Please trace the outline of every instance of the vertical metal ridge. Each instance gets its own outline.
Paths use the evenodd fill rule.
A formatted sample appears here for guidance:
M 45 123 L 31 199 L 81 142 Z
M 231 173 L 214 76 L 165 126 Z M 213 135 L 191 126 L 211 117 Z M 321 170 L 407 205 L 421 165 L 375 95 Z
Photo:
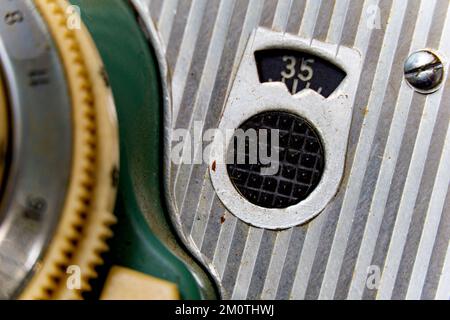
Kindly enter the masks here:
M 371 165 L 367 167 L 368 174 L 363 178 L 369 183 L 364 183 L 364 188 L 361 196 L 358 202 L 357 210 L 352 225 L 351 230 L 339 274 L 334 295 L 334 299 L 342 300 L 347 297 L 348 289 L 353 276 L 352 271 L 354 267 L 357 253 L 359 246 L 359 239 L 362 235 L 364 224 L 367 217 L 367 213 L 373 191 L 373 187 L 370 183 L 370 178 L 375 174 L 381 160 L 375 153 L 383 144 L 383 136 L 379 136 L 382 131 L 377 129 L 377 142 L 374 149 L 371 153 Z M 366 72 L 361 75 L 357 92 L 358 95 L 366 96 L 367 98 L 356 98 L 354 104 L 353 119 L 351 127 L 351 134 L 350 138 L 354 137 L 355 141 L 349 141 L 349 146 L 347 152 L 346 167 L 350 169 L 356 147 L 356 138 L 360 132 L 363 120 L 366 114 L 370 89 L 374 80 L 374 72 Z M 318 289 L 322 285 L 323 277 L 325 271 L 323 265 L 326 265 L 331 248 L 331 243 L 322 241 L 323 245 L 319 248 L 321 254 L 315 259 L 313 267 L 317 272 L 316 278 L 311 282 L 310 286 L 315 287 L 315 290 L 308 289 L 307 296 L 312 298 L 316 298 L 320 295 Z M 368 53 L 365 59 L 363 70 L 374 70 L 379 58 L 384 32 L 375 31 L 380 35 L 370 37 L 370 44 L 366 50 Z M 338 218 L 339 206 L 342 206 L 343 196 L 343 191 L 336 198 L 336 205 L 330 208 L 329 218 L 327 219 L 324 233 L 330 239 L 336 229 Z M 403 70 L 400 66 L 396 66 L 390 80 L 391 85 L 384 102 L 391 103 L 392 95 L 395 101 L 396 90 L 400 85 L 400 74 Z M 352 3 L 346 14 L 347 32 L 356 25 L 347 19 L 353 14 L 360 16 L 363 11 L 362 4 L 358 9 L 358 4 Z M 389 15 L 390 3 L 384 2 L 384 6 L 380 13 L 380 27 L 385 30 L 386 21 L 382 21 L 381 16 L 385 17 Z M 383 107 L 382 116 L 389 118 L 390 109 Z M 369 54 L 374 62 L 372 67 L 367 57 Z M 370 5 L 364 8 L 366 17 Z M 336 55 L 341 45 L 339 42 L 336 49 Z M 341 2 L 341 6 L 350 5 L 349 1 L 346 4 Z M 340 41 L 345 40 L 338 37 Z M 342 182 L 344 186 L 347 183 Z
M 360 24 L 357 30 L 361 30 L 355 36 L 355 43 L 350 45 L 360 50 L 364 62 L 361 70 L 365 70 L 359 76 L 357 80 L 357 93 L 354 98 L 353 105 L 353 111 L 348 148 L 347 146 L 346 168 L 340 190 L 333 201 L 328 206 L 322 214 L 326 214 L 327 218 L 321 228 L 317 227 L 316 231 L 320 231 L 322 235 L 319 239 L 316 249 L 316 253 L 313 257 L 311 269 L 313 271 L 309 278 L 305 295 L 306 299 L 317 299 L 319 296 L 327 264 L 327 261 L 331 250 L 333 237 L 335 233 L 343 200 L 348 183 L 349 174 L 355 156 L 357 144 L 369 100 L 371 89 L 373 85 L 376 68 L 380 54 L 392 1 L 383 1 L 383 5 L 380 9 L 380 24 L 374 28 L 367 14 L 372 7 L 378 8 L 379 3 L 374 1 L 367 1 L 361 11 L 365 13 L 358 16 Z M 348 25 L 345 28 L 353 28 L 354 24 L 352 20 L 347 20 Z
M 300 27 L 303 16 L 306 3 L 307 0 L 293 0 L 286 28 L 286 32 L 293 34 L 297 34 Z
M 250 226 L 240 220 L 237 220 L 233 236 L 230 247 L 230 253 L 227 258 L 227 263 L 224 270 L 222 280 L 222 295 L 228 299 L 231 299 L 235 286 L 237 282 L 237 278 L 241 263 L 244 255 L 244 251 L 245 245 L 250 230 Z
M 278 0 L 265 0 L 261 17 L 259 24 L 261 26 L 269 28 L 272 26 L 275 15 L 276 9 L 277 3 L 278 5 Z
M 428 268 L 426 277 L 422 291 L 421 299 L 428 300 L 435 299 L 440 285 L 440 281 L 444 279 L 446 270 L 445 267 L 445 260 L 448 253 L 448 248 L 450 241 L 450 210 L 449 212 L 450 204 L 450 190 L 449 190 L 446 197 L 444 205 L 444 213 L 442 214 L 437 233 Z
M 193 118 L 193 111 L 196 107 L 196 101 L 200 93 L 200 87 L 202 84 L 202 80 L 207 69 L 207 63 L 211 64 L 212 59 L 211 52 L 221 39 L 217 37 L 216 32 L 222 22 L 220 15 L 224 13 L 223 8 L 223 2 L 220 0 L 194 0 L 193 4 L 189 13 L 188 22 L 188 27 L 193 30 L 189 32 L 194 34 L 189 35 L 185 32 L 183 38 L 182 48 L 180 48 L 180 55 L 177 61 L 172 80 L 173 87 L 178 86 L 179 90 L 174 90 L 173 106 L 174 112 L 178 112 L 176 117 L 173 117 L 173 124 L 174 128 L 180 128 L 191 130 Z M 186 52 L 182 56 L 181 52 Z M 222 33 L 225 31 L 221 29 Z
M 355 43 L 355 38 L 357 34 L 358 27 L 359 27 L 362 16 L 366 14 L 367 8 L 366 1 L 356 0 L 349 0 L 349 3 L 346 18 L 345 24 L 346 32 L 343 32 L 341 36 L 341 45 L 352 47 Z
M 327 212 L 323 212 L 319 216 L 309 223 L 306 233 L 305 239 L 303 244 L 299 261 L 295 273 L 290 295 L 290 299 L 304 300 L 311 275 L 312 267 L 319 243 L 322 228 L 327 217 Z
M 173 124 L 176 124 L 179 110 L 186 85 L 188 75 L 192 61 L 201 25 L 202 27 L 203 16 L 206 8 L 207 0 L 193 0 L 192 6 L 190 8 L 183 36 L 179 50 L 179 54 L 176 63 L 173 67 L 172 84 L 172 88 L 181 88 L 176 90 L 172 90 L 173 112 Z
M 443 89 L 427 97 L 426 104 L 419 127 L 415 143 L 403 192 L 394 227 L 394 231 L 392 236 L 387 255 L 377 296 L 377 298 L 384 299 L 388 299 L 391 297 L 401 257 L 406 240 L 407 231 L 409 227 L 415 201 L 417 196 L 418 188 L 423 172 L 433 130 L 443 94 Z M 450 54 L 450 13 L 449 11 L 444 29 L 439 50 L 447 56 Z M 449 67 L 447 62 L 445 68 Z
M 178 57 L 180 53 L 180 49 L 184 35 L 187 30 L 188 22 L 188 16 L 187 12 L 190 12 L 193 2 L 192 0 L 186 1 L 178 1 L 178 5 L 172 26 L 166 49 L 166 55 L 168 66 L 169 66 L 170 74 L 173 74 L 174 68 L 176 64 Z M 177 117 L 173 116 L 174 120 Z
M 366 281 L 377 266 L 373 266 L 369 269 L 374 249 L 375 243 L 379 235 L 381 220 L 384 216 L 384 204 L 376 205 L 379 201 L 379 194 L 391 189 L 390 174 L 395 166 L 397 155 L 392 156 L 392 140 L 398 147 L 403 135 L 402 129 L 407 118 L 399 120 L 399 114 L 406 117 L 411 104 L 413 91 L 404 83 L 403 68 L 403 63 L 411 50 L 409 44 L 413 41 L 413 31 L 418 28 L 416 23 L 420 7 L 420 1 L 408 1 L 408 8 L 406 14 L 408 18 L 404 20 L 401 33 L 402 37 L 401 42 L 409 45 L 400 45 L 394 53 L 395 59 L 391 70 L 388 89 L 382 107 L 371 153 L 362 185 L 361 193 L 349 237 L 347 249 L 343 260 L 336 292 L 335 299 L 345 299 L 348 295 L 351 284 L 357 277 L 356 265 L 358 261 L 363 267 L 360 271 L 360 285 L 361 291 L 375 289 L 366 285 Z M 374 237 L 368 239 L 370 250 L 365 249 L 364 236 L 368 233 Z M 392 163 L 391 171 L 386 172 L 385 161 Z M 389 130 L 397 138 L 390 137 Z M 388 237 L 387 233 L 382 233 L 381 237 Z M 360 257 L 366 262 L 361 264 Z M 427 32 L 426 28 L 420 28 Z M 382 209 L 381 215 L 378 209 Z M 357 297 L 349 297 L 350 300 Z
M 294 279 L 295 274 L 302 250 L 305 239 L 307 227 L 303 226 L 299 226 L 294 228 L 290 237 L 289 245 L 287 251 L 283 266 L 280 273 L 280 279 L 278 279 L 278 286 L 276 294 L 275 299 L 280 300 L 285 299 L 289 299 L 292 290 Z
M 432 19 L 433 23 L 431 29 L 427 42 L 427 48 L 438 48 L 445 23 L 449 6 L 450 4 L 448 0 L 437 0 L 437 1 Z
M 204 121 L 204 129 L 211 127 L 216 127 L 219 116 L 222 111 L 222 106 L 224 102 L 226 90 L 232 78 L 230 75 L 233 65 L 237 58 L 236 53 L 240 46 L 239 35 L 243 38 L 243 22 L 246 18 L 245 14 L 249 8 L 249 1 L 239 1 L 234 8 L 230 26 L 220 62 L 220 66 L 217 72 L 217 75 L 212 92 L 212 96 L 221 98 L 210 100 Z M 198 207 L 192 222 L 186 222 L 194 225 L 191 231 L 191 235 L 202 234 L 202 242 L 197 244 L 208 263 L 214 260 L 214 257 L 219 240 L 222 228 L 226 210 L 216 196 L 213 203 L 211 197 L 211 209 L 201 213 Z M 194 188 L 197 180 L 204 175 L 208 177 L 208 191 L 212 186 L 209 177 L 208 164 L 196 165 L 192 171 L 189 188 L 190 192 L 195 192 Z M 191 196 L 190 201 L 195 203 L 195 199 Z M 203 216 L 203 220 L 198 218 Z
M 254 228 L 250 228 L 248 233 L 238 271 L 236 281 L 234 285 L 233 292 L 231 298 L 234 300 L 246 299 L 251 280 L 251 275 L 256 261 L 262 236 L 264 231 L 262 229 Z
M 336 2 L 333 0 L 322 0 L 318 14 L 318 18 L 315 24 L 314 29 L 313 36 L 315 40 L 324 41 L 326 40 L 329 32 L 332 16 L 334 12 L 334 7 L 336 6 Z
M 293 299 L 299 299 L 301 300 L 305 298 L 311 274 L 313 264 L 316 256 L 323 227 L 331 211 L 330 207 L 334 208 L 336 205 L 336 198 L 323 213 L 309 223 L 306 234 L 300 257 L 295 274 L 290 296 Z M 363 58 L 365 58 L 371 35 L 373 31 L 365 27 L 366 23 L 366 17 L 362 15 L 358 17 L 358 28 L 355 28 L 358 32 L 355 39 L 355 45 L 361 52 Z M 373 0 L 366 0 L 363 5 L 362 11 L 365 11 L 368 6 L 373 5 L 377 5 L 379 1 Z M 347 21 L 343 29 L 344 30 L 348 27 L 352 28 L 354 24 Z
M 425 105 L 426 96 L 418 94 L 414 94 L 408 114 L 406 118 L 406 130 L 404 131 L 399 153 L 392 180 L 388 197 L 385 205 L 383 217 L 379 233 L 376 239 L 375 249 L 373 253 L 371 265 L 376 266 L 382 269 L 385 262 L 390 240 L 393 232 L 395 219 L 397 215 L 401 197 L 406 179 L 408 167 L 413 151 L 414 142 L 416 138 L 421 116 Z M 373 288 L 366 288 L 363 294 L 363 299 L 375 299 L 377 291 Z
M 256 28 L 261 18 L 263 10 L 263 2 L 260 0 L 250 0 L 248 4 L 246 13 L 242 28 L 242 31 L 239 37 L 238 45 L 235 54 L 233 62 L 232 67 L 230 78 L 227 89 L 225 95 L 227 95 L 231 89 L 232 84 L 238 68 L 240 60 L 245 51 L 245 47 L 252 31 Z
M 245 50 L 245 46 L 250 35 L 254 28 L 257 26 L 260 19 L 263 7 L 261 0 L 250 0 L 248 5 L 243 24 L 241 33 L 239 37 L 238 44 L 232 66 L 230 78 L 226 93 L 230 90 L 241 56 Z M 225 214 L 225 221 L 220 229 L 213 258 L 212 257 L 213 264 L 216 268 L 220 278 L 223 278 L 225 270 L 225 265 L 227 262 L 232 240 L 234 236 L 237 220 L 231 213 Z
M 168 42 L 177 8 L 179 0 L 165 0 L 163 3 L 160 16 L 157 27 L 160 33 L 165 49 L 167 48 Z
M 252 8 L 248 5 L 248 9 L 243 26 L 243 28 L 239 39 L 236 51 L 240 54 L 242 54 L 246 40 L 253 29 L 257 24 L 258 21 L 261 14 L 261 10 L 251 10 L 255 8 Z M 214 245 L 216 248 L 211 247 L 210 249 L 213 253 L 213 257 L 211 257 L 211 260 L 218 259 L 226 260 L 228 264 L 228 253 L 226 252 L 226 256 L 217 257 L 217 246 L 221 246 L 225 245 L 219 242 L 222 239 L 228 239 L 232 236 L 233 242 L 236 237 L 240 237 L 242 235 L 240 233 L 236 234 L 235 230 L 237 226 L 237 223 L 235 223 L 229 228 L 223 230 L 223 228 L 219 228 L 219 232 L 212 232 L 208 231 L 207 233 L 210 238 L 214 238 Z M 218 224 L 218 218 L 208 225 L 208 229 L 215 229 L 214 226 Z M 237 64 L 240 58 L 235 52 L 234 60 L 234 64 Z M 226 272 L 225 268 L 218 271 L 222 273 L 222 277 L 228 277 L 224 273 Z M 239 262 L 242 256 L 236 256 L 232 258 L 236 258 Z M 230 294 L 234 290 L 230 288 L 231 291 L 228 293 L 223 293 L 226 295 Z M 252 4 L 257 4 L 252 0 Z M 237 68 L 234 65 L 233 68 Z M 225 246 L 229 246 L 226 243 Z M 232 78 L 228 79 L 231 80 Z
M 435 297 L 436 299 L 449 300 L 450 298 L 450 242 L 449 240 L 447 248 L 447 252 L 443 268 L 441 274 L 440 279 L 436 293 Z
M 194 193 L 194 200 L 183 205 L 180 209 L 179 213 L 184 229 L 187 234 L 191 235 L 193 239 L 202 240 L 204 235 L 205 231 L 213 205 L 213 200 L 215 196 L 215 191 L 212 186 L 209 174 L 205 169 L 203 177 L 197 177 L 203 179 L 201 186 L 197 182 L 194 186 L 191 179 L 187 187 L 189 191 Z M 195 242 L 201 245 L 202 242 Z
M 152 18 L 155 22 L 159 21 L 162 4 L 163 1 L 159 0 L 148 0 L 148 4 L 150 15 L 151 13 Z
M 223 279 L 224 272 L 231 246 L 232 241 L 235 231 L 237 220 L 237 218 L 227 211 L 225 214 L 225 220 L 219 233 L 219 238 L 215 250 L 212 263 L 215 267 L 220 279 Z
M 450 91 L 448 90 L 449 80 L 444 88 L 444 95 L 442 99 L 428 152 L 425 167 L 422 176 L 407 237 L 398 271 L 392 296 L 393 299 L 405 299 L 408 291 L 408 286 L 414 281 L 411 279 L 414 263 L 421 261 L 431 267 L 428 260 L 420 260 L 417 256 L 419 252 L 420 239 L 425 231 L 425 225 L 427 217 L 427 212 L 434 192 L 438 192 L 434 187 L 437 178 L 439 180 L 439 167 L 442 154 L 445 145 L 446 133 L 448 128 L 450 116 L 450 109 L 446 107 L 445 103 L 450 97 Z M 439 254 L 434 256 L 435 263 L 439 261 L 443 258 Z M 432 211 L 432 215 L 439 214 L 439 220 L 442 220 L 443 214 Z M 436 228 L 436 238 L 440 224 L 438 221 Z M 427 271 L 432 268 L 426 268 L 423 276 L 427 277 Z M 432 243 L 437 244 L 439 241 L 435 238 Z M 429 254 L 431 258 L 433 251 L 433 245 Z M 445 192 L 443 202 L 445 202 Z M 436 7 L 435 11 L 440 9 Z
M 274 17 L 272 25 L 272 29 L 276 31 L 285 32 L 287 26 L 289 14 L 292 4 L 292 0 L 287 0 L 283 1 L 279 1 L 276 8 Z
M 406 296 L 406 299 L 421 299 L 422 291 L 426 277 L 438 230 L 442 215 L 445 214 L 444 207 L 446 196 L 449 190 L 450 172 L 450 127 L 448 126 L 443 150 L 439 164 L 434 185 L 432 189 L 431 197 L 425 219 L 417 253 L 414 260 L 413 267 Z
M 344 28 L 347 15 L 349 8 L 349 4 L 350 0 L 340 0 L 342 1 L 335 2 L 332 14 L 330 19 L 328 31 L 326 35 L 326 40 L 327 42 L 339 45 L 342 35 L 343 28 Z
M 439 288 L 440 283 L 445 277 L 445 272 L 450 271 L 445 268 L 445 260 L 447 257 L 450 240 L 450 190 L 449 190 L 446 197 L 444 205 L 444 212 L 441 217 L 430 261 L 428 268 L 426 277 L 422 291 L 421 299 L 429 300 L 431 299 L 435 299 Z
M 384 210 L 395 169 L 406 124 L 406 120 L 413 97 L 413 93 L 407 84 L 403 82 L 400 89 L 396 103 L 384 152 L 383 157 L 369 211 L 368 218 L 365 224 L 365 230 L 361 242 L 352 280 L 349 291 L 348 298 L 353 299 L 361 298 L 364 291 L 367 274 L 367 269 L 370 265 L 375 247 L 375 241 L 378 236 L 381 224 L 384 214 Z M 409 50 L 410 51 L 425 44 L 430 27 L 430 21 L 426 15 L 421 15 L 416 24 L 411 46 Z M 428 5 L 428 2 L 422 1 L 419 11 L 423 10 L 423 7 Z
M 426 161 L 427 164 L 424 169 L 415 206 L 408 233 L 407 239 L 396 280 L 394 290 L 392 295 L 393 299 L 405 299 L 407 295 L 409 286 L 413 281 L 411 278 L 415 264 L 419 251 L 420 240 L 424 231 L 426 219 L 426 214 L 432 198 L 434 185 L 436 180 L 446 137 L 443 133 L 447 132 L 447 129 L 450 117 L 450 109 L 443 106 L 444 102 L 450 99 L 450 90 L 448 90 L 448 78 L 446 83 L 443 84 L 444 95 L 439 110 Z M 429 31 L 427 42 L 425 47 L 438 49 L 449 5 L 448 1 L 437 0 L 432 19 L 433 22 Z M 425 262 L 430 267 L 436 262 L 444 259 L 439 255 L 434 255 L 434 263 Z M 424 292 L 425 282 L 422 282 L 421 292 Z M 430 251 L 430 260 L 433 253 L 434 244 Z M 432 268 L 426 268 L 423 277 L 427 277 L 427 270 Z M 437 244 L 440 243 L 436 238 L 432 243 Z M 436 227 L 436 237 L 437 235 L 440 223 Z
M 317 20 L 318 15 L 320 10 L 322 0 L 307 0 L 305 8 L 298 35 L 306 39 L 312 39 L 314 35 L 314 30 Z
M 194 217 L 191 222 L 184 219 L 185 232 L 190 235 L 194 242 L 200 250 L 202 247 L 208 222 L 212 213 L 214 201 L 218 200 L 216 196 L 210 180 L 206 178 L 203 185 L 197 207 L 196 208 Z
M 217 197 L 216 197 L 213 202 L 212 208 L 208 217 L 208 223 L 206 227 L 203 231 L 204 234 L 202 243 L 199 247 L 202 253 L 206 258 L 208 262 L 211 262 L 213 259 L 219 236 L 225 217 L 226 209 Z
M 320 299 L 333 299 L 342 262 L 347 244 L 350 231 L 361 189 L 362 180 L 363 180 L 377 125 L 388 82 L 390 72 L 394 57 L 392 54 L 395 50 L 397 46 L 402 24 L 407 6 L 407 2 L 402 2 L 394 1 L 390 11 L 389 21 L 386 30 L 374 80 L 374 85 L 370 94 L 367 116 L 363 119 L 363 125 L 359 139 L 353 164 L 335 232 L 332 246 L 325 271 L 319 296 Z
M 188 65 L 180 65 L 184 70 L 180 73 L 184 74 L 183 80 L 189 83 L 174 92 L 181 91 L 180 97 L 182 98 L 178 114 L 173 123 L 173 130 L 182 129 L 186 130 L 192 135 L 192 128 L 190 127 L 192 118 L 192 110 L 195 106 L 195 102 L 197 98 L 200 85 L 200 80 L 204 71 L 215 24 L 216 24 L 217 17 L 220 4 L 219 0 L 207 1 L 203 9 L 192 6 L 189 15 L 194 17 L 197 15 L 201 15 L 201 21 L 196 23 L 199 27 L 197 35 L 192 37 L 193 43 L 190 43 L 187 50 L 191 51 L 188 57 L 192 60 L 186 61 Z M 191 164 L 182 163 L 178 165 L 173 165 L 172 172 L 174 200 L 178 213 L 184 220 L 182 206 L 186 203 L 184 202 L 189 182 L 187 179 Z M 183 158 L 188 151 L 183 144 L 181 152 Z M 172 83 L 172 88 L 177 87 L 176 77 L 174 77 Z M 200 13 L 192 10 L 198 10 L 201 9 L 205 11 Z M 177 67 L 179 66 L 180 58 L 177 62 Z M 194 147 L 198 146 L 195 141 Z M 174 110 L 177 105 L 174 104 Z M 191 153 L 190 157 L 192 157 L 192 148 Z M 200 25 L 203 27 L 201 30 Z
M 251 300 L 260 299 L 263 292 L 265 281 L 267 279 L 270 263 L 273 259 L 268 259 L 274 252 L 275 240 L 276 242 L 278 233 L 271 230 L 263 230 L 263 235 L 260 242 L 257 257 L 251 275 L 250 274 L 251 279 L 248 290 L 246 298 Z
M 245 13 L 248 8 L 248 1 L 239 1 L 234 8 L 234 13 L 232 16 L 230 25 L 217 72 L 217 75 L 212 88 L 211 97 L 219 97 L 215 99 L 210 99 L 202 123 L 202 130 L 216 127 L 219 116 L 222 111 L 222 106 L 224 102 L 226 89 L 229 85 L 231 78 L 230 73 L 233 69 L 232 63 L 235 61 L 239 43 L 239 37 L 234 37 L 234 35 L 242 34 L 242 22 L 245 18 Z M 209 221 L 209 211 L 205 212 L 199 212 L 199 207 L 195 206 L 197 197 L 204 197 L 205 191 L 209 194 L 214 191 L 209 176 L 208 163 L 194 165 L 191 169 L 189 183 L 187 187 L 188 193 L 192 194 L 188 202 L 183 204 L 181 214 L 184 222 L 191 233 L 206 233 L 207 228 L 217 229 L 218 221 Z M 216 242 L 219 235 L 217 231 L 207 239 Z M 198 180 L 204 180 L 203 187 L 199 190 Z M 206 197 L 206 201 L 210 201 L 210 207 L 214 210 L 211 197 Z M 202 145 L 205 150 L 207 143 L 203 142 Z M 191 229 L 194 224 L 195 230 Z
M 293 228 L 287 230 L 281 231 L 276 234 L 276 239 L 273 251 L 270 257 L 270 262 L 266 276 L 263 282 L 264 287 L 263 287 L 260 299 L 272 300 L 275 299 L 278 289 L 281 276 L 280 270 L 282 270 L 284 266 L 291 238 L 293 232 Z
M 213 90 L 219 68 L 220 63 L 229 28 L 235 2 L 234 0 L 220 2 L 217 15 L 211 35 L 211 38 L 208 47 L 206 57 L 195 96 L 192 106 L 189 110 L 189 114 L 186 115 L 188 120 L 188 130 L 193 133 L 195 121 L 199 121 L 203 131 L 203 126 L 212 95 Z M 187 186 L 191 178 L 194 165 L 183 165 L 178 168 L 176 176 L 176 186 L 181 181 L 184 188 L 175 188 L 182 195 L 181 199 L 180 212 L 183 212 L 183 208 L 188 190 Z M 194 149 L 192 153 L 195 159 L 199 158 L 202 159 L 202 148 Z M 183 154 L 187 151 L 183 148 Z

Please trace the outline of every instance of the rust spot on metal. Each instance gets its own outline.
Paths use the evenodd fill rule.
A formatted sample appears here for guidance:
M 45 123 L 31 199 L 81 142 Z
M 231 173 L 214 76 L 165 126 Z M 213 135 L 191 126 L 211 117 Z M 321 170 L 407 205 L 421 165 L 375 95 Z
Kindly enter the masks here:
M 369 112 L 368 107 L 365 107 L 362 112 L 364 117 L 365 117 L 368 113 Z

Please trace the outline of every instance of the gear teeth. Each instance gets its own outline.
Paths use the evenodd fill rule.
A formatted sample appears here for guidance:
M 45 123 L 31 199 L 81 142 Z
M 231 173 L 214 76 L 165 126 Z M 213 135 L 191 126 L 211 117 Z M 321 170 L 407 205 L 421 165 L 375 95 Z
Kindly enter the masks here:
M 54 237 L 40 266 L 21 297 L 25 299 L 82 299 L 82 293 L 91 290 L 90 280 L 97 277 L 96 267 L 103 264 L 102 253 L 108 250 L 106 240 L 112 236 L 110 227 L 117 221 L 112 213 L 116 189 L 110 182 L 110 174 L 113 168 L 118 168 L 118 141 L 112 94 L 103 81 L 98 70 L 102 70 L 101 60 L 89 34 L 83 25 L 82 30 L 72 30 L 67 27 L 65 9 L 70 5 L 66 0 L 34 0 L 35 5 L 46 22 L 58 48 L 65 68 L 71 94 L 74 119 L 74 157 L 70 185 L 61 219 Z M 71 275 L 66 272 L 68 267 L 73 265 L 78 266 L 80 271 L 80 288 L 70 289 L 67 283 Z

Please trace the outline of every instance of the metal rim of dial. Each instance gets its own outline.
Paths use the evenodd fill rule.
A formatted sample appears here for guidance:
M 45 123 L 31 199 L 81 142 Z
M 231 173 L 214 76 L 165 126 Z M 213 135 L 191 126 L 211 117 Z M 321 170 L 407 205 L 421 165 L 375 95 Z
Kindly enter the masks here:
M 69 178 L 72 153 L 72 118 L 68 92 L 65 84 L 63 67 L 57 54 L 56 48 L 45 27 L 43 21 L 30 2 L 8 1 L 0 4 L 1 17 L 15 15 L 15 20 L 1 21 L 0 33 L 1 37 L 0 53 L 11 115 L 11 165 L 7 173 L 7 179 L 1 205 L 0 240 L 0 281 L 1 285 L 0 297 L 5 298 L 17 296 L 43 254 L 46 246 L 51 237 L 61 212 Z M 27 45 L 23 41 L 23 35 L 29 32 L 35 36 Z M 48 179 L 49 171 L 60 179 Z
M 14 14 L 13 29 L 9 23 L 1 25 L 2 51 L 2 61 L 10 96 L 12 120 L 12 163 L 8 175 L 7 186 L 2 203 L 2 219 L 0 229 L 1 281 L 3 285 L 0 294 L 3 299 L 17 297 L 28 299 L 63 298 L 82 298 L 81 293 L 90 289 L 89 280 L 96 276 L 95 266 L 103 262 L 99 255 L 108 248 L 105 241 L 111 234 L 109 227 L 115 220 L 112 213 L 116 186 L 111 175 L 118 167 L 117 129 L 112 97 L 99 56 L 85 29 L 71 30 L 66 23 L 67 1 L 36 0 L 32 1 L 11 1 L 0 6 L 4 17 Z M 66 268 L 70 265 L 78 265 L 81 273 L 81 288 L 70 289 L 66 285 Z M 32 41 L 21 41 L 30 34 L 34 34 Z M 29 112 L 32 107 L 36 114 Z

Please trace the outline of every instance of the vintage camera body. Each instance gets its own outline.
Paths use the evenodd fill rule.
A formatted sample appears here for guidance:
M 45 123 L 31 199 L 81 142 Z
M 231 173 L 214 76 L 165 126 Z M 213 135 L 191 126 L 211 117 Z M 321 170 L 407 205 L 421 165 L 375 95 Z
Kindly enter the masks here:
M 124 299 L 448 299 L 450 290 L 450 205 L 449 201 L 450 161 L 449 105 L 450 9 L 449 1 L 305 0 L 1 0 L 0 6 L 0 299 Z M 179 132 L 188 138 L 181 142 Z

